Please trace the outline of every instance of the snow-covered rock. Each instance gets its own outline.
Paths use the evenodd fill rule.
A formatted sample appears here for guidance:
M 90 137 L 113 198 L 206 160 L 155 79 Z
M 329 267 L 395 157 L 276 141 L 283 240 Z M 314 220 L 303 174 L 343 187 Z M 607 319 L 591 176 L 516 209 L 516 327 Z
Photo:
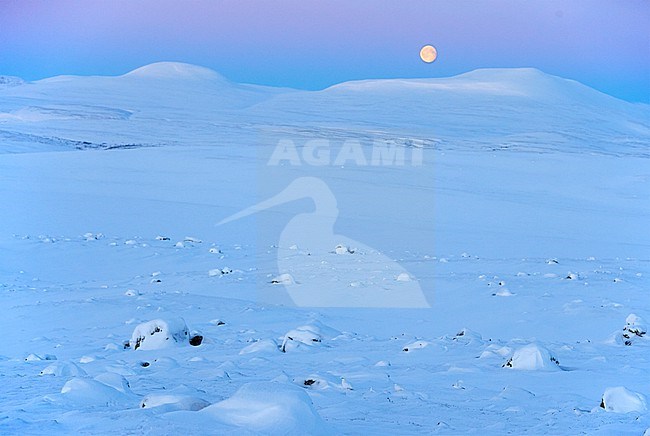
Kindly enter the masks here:
M 623 344 L 628 346 L 632 345 L 634 341 L 644 337 L 647 333 L 647 328 L 643 319 L 638 316 L 634 314 L 630 314 L 626 319 L 626 323 L 621 334 L 621 340 Z
M 291 330 L 284 335 L 280 350 L 283 352 L 298 348 L 301 344 L 303 345 L 312 346 L 322 342 L 322 338 L 319 331 L 318 327 L 307 325 L 309 326 L 304 326 Z
M 545 348 L 537 344 L 530 344 L 516 350 L 515 351 L 512 356 L 503 366 L 504 367 L 522 370 L 555 370 L 559 368 L 559 361 Z
M 73 378 L 66 383 L 61 390 L 62 397 L 67 400 L 85 407 L 92 406 L 108 407 L 123 406 L 129 406 L 134 403 L 134 396 L 119 391 L 107 385 L 96 380 L 80 378 Z
M 335 248 L 334 252 L 338 255 L 351 254 L 353 254 L 356 250 L 350 248 L 344 245 L 340 244 L 335 247 Z
M 204 337 L 202 333 L 198 331 L 194 330 L 192 332 L 191 330 L 189 337 L 189 341 L 190 345 L 195 346 L 199 346 L 203 343 Z
M 331 430 L 314 409 L 310 398 L 304 390 L 290 383 L 266 382 L 245 384 L 230 398 L 205 408 L 198 413 L 209 415 L 227 424 L 242 427 L 251 432 L 265 434 L 308 434 L 312 435 L 329 434 Z
M 284 273 L 272 279 L 271 282 L 273 284 L 279 284 L 290 285 L 295 283 L 294 277 L 287 273 Z
M 577 273 L 569 272 L 568 272 L 566 277 L 565 278 L 565 279 L 570 280 L 577 280 L 580 278 L 578 274 Z
M 219 276 L 224 275 L 230 274 L 234 271 L 229 267 L 225 267 L 220 269 L 218 268 L 209 270 L 208 272 L 208 276 L 211 277 Z
M 130 347 L 134 350 L 151 350 L 164 348 L 172 344 L 189 342 L 189 331 L 187 326 L 182 318 L 168 320 L 158 319 L 139 324 L 134 330 L 130 342 L 129 340 Z
M 32 353 L 23 359 L 27 362 L 31 362 L 47 360 L 57 360 L 56 356 L 47 354 L 42 356 Z
M 403 282 L 408 282 L 412 281 L 412 277 L 407 273 L 401 273 L 396 277 L 396 281 Z
M 481 334 L 477 332 L 471 330 L 467 328 L 462 328 L 456 335 L 451 338 L 452 340 L 463 344 L 478 343 L 482 343 L 484 342 Z
M 629 390 L 624 387 L 611 387 L 606 389 L 602 397 L 600 407 L 609 412 L 618 413 L 643 412 L 647 409 L 645 397 L 641 394 Z
M 81 377 L 86 376 L 86 372 L 74 363 L 72 362 L 57 362 L 48 366 L 42 370 L 39 374 L 40 376 L 49 375 L 63 377 Z
M 194 411 L 198 411 L 210 405 L 210 403 L 200 398 L 188 395 L 166 394 L 151 394 L 144 397 L 140 404 L 140 408 L 156 408 L 163 409 L 161 411 L 168 412 L 181 410 Z
M 320 377 L 312 375 L 308 377 L 302 378 L 297 378 L 293 379 L 293 383 L 306 389 L 317 390 L 327 389 L 329 386 L 328 382 L 324 379 Z
M 419 340 L 418 341 L 412 342 L 404 346 L 402 350 L 403 351 L 408 353 L 416 349 L 421 349 L 426 348 L 429 344 L 427 341 Z
M 150 361 L 145 360 L 140 362 L 140 367 L 152 367 L 157 369 L 155 370 L 175 370 L 180 366 L 176 360 L 170 357 L 161 357 L 153 359 Z

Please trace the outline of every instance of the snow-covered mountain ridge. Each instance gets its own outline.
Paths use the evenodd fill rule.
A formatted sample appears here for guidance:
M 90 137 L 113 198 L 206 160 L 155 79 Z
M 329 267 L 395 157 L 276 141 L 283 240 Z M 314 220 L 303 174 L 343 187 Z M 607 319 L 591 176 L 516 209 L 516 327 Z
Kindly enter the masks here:
M 303 91 L 233 83 L 210 69 L 182 63 L 162 62 L 142 67 L 120 76 L 110 77 L 59 76 L 30 83 L 11 82 L 13 86 L 0 86 L 0 129 L 3 140 L 2 152 L 61 150 L 79 147 L 79 143 L 88 143 L 88 148 L 172 144 L 218 145 L 230 136 L 243 134 L 258 135 L 260 131 L 271 137 L 291 134 L 308 138 L 328 134 L 333 138 L 362 138 L 390 131 L 455 148 L 480 149 L 518 148 L 525 150 L 585 151 L 624 154 L 644 153 L 642 145 L 650 140 L 649 105 L 628 103 L 603 94 L 574 81 L 552 76 L 531 68 L 477 70 L 449 78 L 365 80 L 341 83 L 320 91 Z M 115 113 L 128 113 L 116 120 Z

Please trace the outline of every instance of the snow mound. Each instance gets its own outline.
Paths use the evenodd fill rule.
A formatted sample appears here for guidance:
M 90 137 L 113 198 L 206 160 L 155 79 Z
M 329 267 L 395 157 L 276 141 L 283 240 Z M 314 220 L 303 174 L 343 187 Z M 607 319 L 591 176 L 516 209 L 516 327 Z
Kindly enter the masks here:
M 467 328 L 463 328 L 453 337 L 451 339 L 452 341 L 456 341 L 459 343 L 467 344 L 474 343 L 482 343 L 484 342 L 481 334 L 473 331 Z
M 513 355 L 502 367 L 506 367 L 521 370 L 554 370 L 559 369 L 559 361 L 545 348 L 536 344 L 530 344 L 516 350 Z
M 493 401 L 505 401 L 522 404 L 530 401 L 537 396 L 532 392 L 526 389 L 511 386 L 507 386 L 503 388 L 499 394 L 491 399 Z
M 162 394 L 152 394 L 145 397 L 140 404 L 140 408 L 159 408 L 159 411 L 169 412 L 182 410 L 191 411 L 198 411 L 210 405 L 210 403 L 202 399 L 188 395 Z
M 316 326 L 308 325 L 291 330 L 285 334 L 280 348 L 283 353 L 300 347 L 302 345 L 312 346 L 322 342 L 322 337 L 320 333 L 320 329 Z
M 77 378 L 73 378 L 66 383 L 61 390 L 61 394 L 68 400 L 85 407 L 90 406 L 110 407 L 117 406 L 128 406 L 134 403 L 132 396 L 117 390 L 112 387 L 100 382 L 96 380 Z
M 396 277 L 396 281 L 403 282 L 408 282 L 412 281 L 412 277 L 407 273 L 401 273 Z
M 134 329 L 129 345 L 134 350 L 142 349 L 143 350 L 153 350 L 167 347 L 172 344 L 189 342 L 189 331 L 187 326 L 182 318 L 170 320 L 157 319 L 140 324 Z
M 62 377 L 81 377 L 86 376 L 86 372 L 82 369 L 72 362 L 57 362 L 47 366 L 38 374 L 42 376 L 46 375 L 50 375 Z
M 23 359 L 27 362 L 44 361 L 42 360 L 51 361 L 57 360 L 56 356 L 47 354 L 42 356 L 32 353 Z
M 402 351 L 406 352 L 410 352 L 415 349 L 421 349 L 425 348 L 430 344 L 426 341 L 420 340 L 408 344 L 403 347 Z
M 262 382 L 258 383 L 249 383 L 242 386 L 232 397 L 203 409 L 200 413 L 210 415 L 227 424 L 245 428 L 250 431 L 257 433 L 270 434 L 308 434 L 313 435 L 328 434 L 328 427 L 315 410 L 309 396 L 300 388 L 289 383 Z
M 330 340 L 338 337 L 343 335 L 343 333 L 335 328 L 325 324 L 319 320 L 315 318 L 308 321 L 308 325 L 301 327 L 302 328 L 307 328 L 317 333 L 324 339 Z
M 487 346 L 485 350 L 479 355 L 479 358 L 487 358 L 495 356 L 502 358 L 512 354 L 512 350 L 508 347 L 502 346 L 496 344 L 492 344 Z
M 220 269 L 218 268 L 212 269 L 208 271 L 208 276 L 211 277 L 226 275 L 233 273 L 232 269 L 228 267 L 225 267 Z
M 242 349 L 239 353 L 241 355 L 253 353 L 277 353 L 278 347 L 275 341 L 271 339 L 264 339 L 252 343 Z
M 123 375 L 111 372 L 108 372 L 97 375 L 94 380 L 104 384 L 115 389 L 120 392 L 127 394 L 131 394 L 130 384 Z
M 644 412 L 646 409 L 646 401 L 644 395 L 630 391 L 624 387 L 611 387 L 606 389 L 602 397 L 600 407 L 609 412 L 617 413 Z
M 295 280 L 294 279 L 290 274 L 286 273 L 284 273 L 272 279 L 271 282 L 273 284 L 279 284 L 290 285 L 295 284 Z

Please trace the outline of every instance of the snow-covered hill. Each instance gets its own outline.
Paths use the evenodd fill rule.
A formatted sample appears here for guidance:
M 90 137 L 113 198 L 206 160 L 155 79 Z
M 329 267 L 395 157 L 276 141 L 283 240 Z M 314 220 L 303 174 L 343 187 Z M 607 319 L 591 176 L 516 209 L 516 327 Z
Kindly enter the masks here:
M 515 148 L 524 151 L 562 150 L 582 152 L 586 150 L 613 153 L 647 153 L 645 146 L 650 138 L 648 122 L 650 111 L 647 105 L 627 103 L 601 93 L 574 81 L 548 75 L 534 69 L 485 69 L 443 79 L 371 80 L 343 83 L 319 92 L 304 92 L 277 96 L 256 106 L 256 113 L 287 113 L 302 123 L 320 128 L 324 125 L 337 129 L 382 130 L 398 131 L 424 139 L 437 138 L 441 147 L 474 149 L 481 148 Z
M 2 152 L 43 151 L 91 148 L 110 148 L 186 144 L 214 144 L 228 132 L 241 130 L 242 126 L 250 123 L 241 113 L 245 108 L 286 90 L 232 83 L 212 70 L 187 64 L 165 62 L 145 66 L 118 77 L 91 77 L 59 76 L 30 83 L 0 89 L 0 137 L 3 141 Z
M 644 146 L 650 139 L 650 110 L 647 105 L 628 103 L 603 94 L 574 81 L 558 78 L 530 68 L 477 70 L 451 78 L 370 80 L 342 83 L 321 91 L 298 91 L 232 83 L 211 69 L 180 63 L 162 62 L 142 67 L 118 77 L 86 77 L 60 76 L 18 86 L 0 88 L 0 133 L 4 139 L 3 152 L 47 150 L 51 148 L 86 148 L 127 145 L 193 144 L 214 145 L 229 135 L 246 134 L 257 135 L 261 129 L 265 135 L 292 133 L 309 137 L 320 136 L 339 137 L 402 134 L 454 149 L 509 148 L 532 150 L 589 151 L 622 154 L 647 153 Z
M 650 425 L 648 406 L 650 290 L 650 174 L 648 106 L 620 101 L 573 82 L 530 69 L 480 70 L 451 78 L 349 82 L 316 92 L 234 84 L 211 70 L 184 64 L 160 62 L 117 77 L 59 77 L 30 83 L 0 79 L 0 329 L 6 333 L 0 345 L 0 434 L 438 434 L 571 433 L 642 434 Z M 393 152 L 392 159 L 372 160 L 380 145 Z

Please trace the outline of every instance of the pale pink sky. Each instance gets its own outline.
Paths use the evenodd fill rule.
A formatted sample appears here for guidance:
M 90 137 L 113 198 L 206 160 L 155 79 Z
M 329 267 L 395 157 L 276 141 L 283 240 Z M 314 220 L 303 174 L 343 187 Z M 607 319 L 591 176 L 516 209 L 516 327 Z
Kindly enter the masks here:
M 120 74 L 147 63 L 165 60 L 190 62 L 213 68 L 233 80 L 313 89 L 352 79 L 388 77 L 423 77 L 446 76 L 484 67 L 535 67 L 549 73 L 575 79 L 608 93 L 636 101 L 649 101 L 650 72 L 650 2 L 642 0 L 614 1 L 547 0 L 542 2 L 506 0 L 461 1 L 453 0 L 393 2 L 381 1 L 237 1 L 99 0 L 71 1 L 0 0 L 0 73 L 34 79 L 60 74 Z M 418 59 L 419 48 L 426 43 L 436 45 L 440 58 L 428 66 Z

